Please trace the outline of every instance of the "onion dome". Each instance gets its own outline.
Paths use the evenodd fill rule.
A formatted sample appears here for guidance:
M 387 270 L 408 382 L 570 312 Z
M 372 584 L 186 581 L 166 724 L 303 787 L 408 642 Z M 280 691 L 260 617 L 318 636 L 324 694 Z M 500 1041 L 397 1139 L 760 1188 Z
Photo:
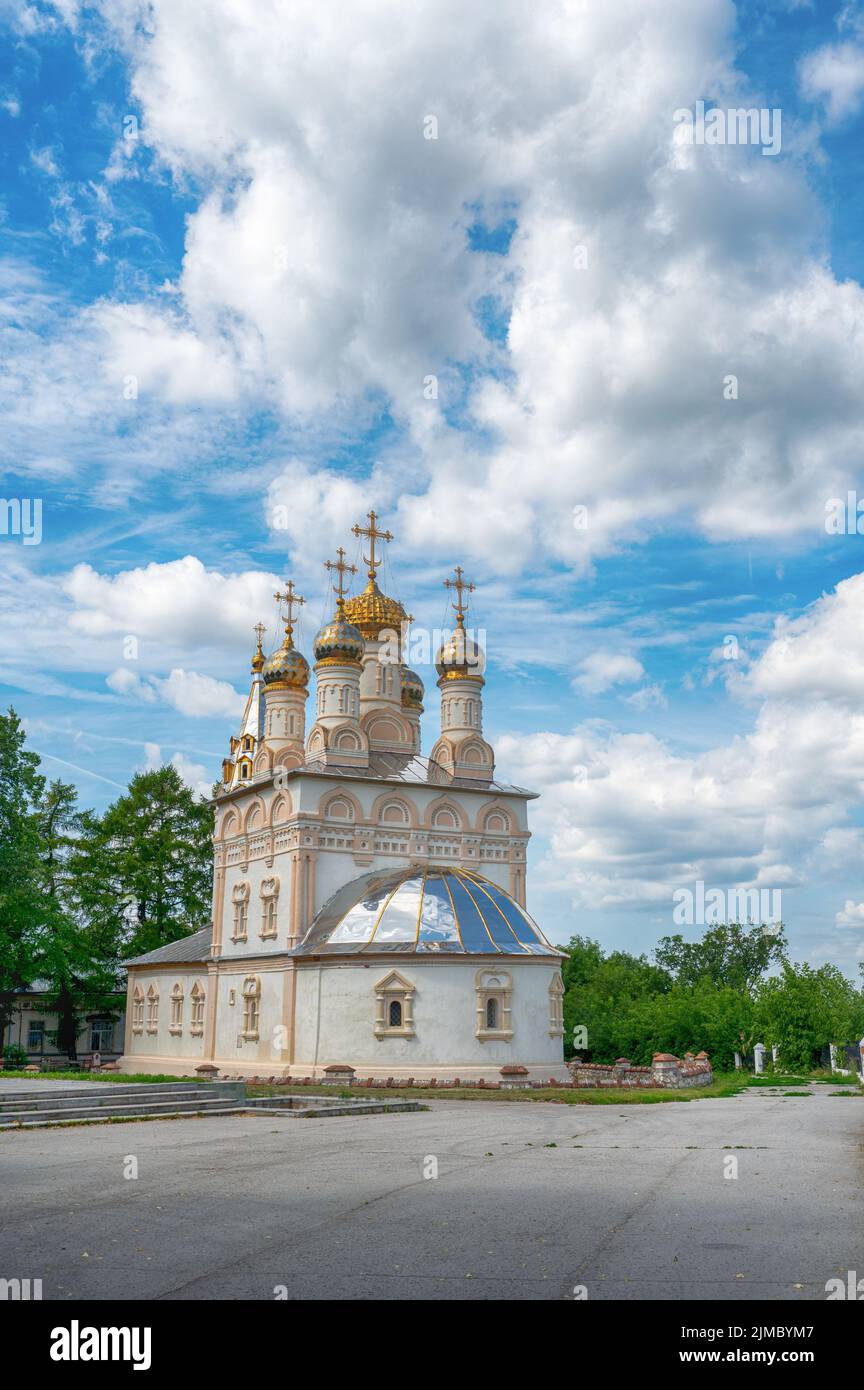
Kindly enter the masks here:
M 559 957 L 563 954 L 548 942 L 529 914 L 499 885 L 470 870 L 433 864 L 370 871 L 339 888 L 317 913 L 301 943 L 291 951 L 291 955 L 401 954 L 422 955 L 430 953 Z
M 347 619 L 344 602 L 340 598 L 335 616 L 318 631 L 313 646 L 316 662 L 332 662 L 361 664 L 365 646 L 362 631 Z
M 437 654 L 435 664 L 440 680 L 455 679 L 473 679 L 482 682 L 485 665 L 485 652 L 479 645 L 466 631 L 461 617 L 450 638 L 443 643 Z
M 258 623 L 254 629 L 257 635 L 257 648 L 251 662 L 251 669 L 254 674 L 260 674 L 265 663 L 265 659 L 262 647 L 262 638 L 263 634 L 266 630 L 262 624 Z
M 404 665 L 401 668 L 401 697 L 402 705 L 409 708 L 422 709 L 424 693 L 424 685 L 419 675 Z
M 346 620 L 357 627 L 365 639 L 376 639 L 383 630 L 392 630 L 401 634 L 402 624 L 407 621 L 406 611 L 400 602 L 382 593 L 374 578 L 370 576 L 368 583 L 362 593 L 346 601 L 344 609 Z
M 310 671 L 308 663 L 303 655 L 294 647 L 291 632 L 287 630 L 282 646 L 264 661 L 262 671 L 263 682 L 267 689 L 295 688 L 306 689 L 309 681 Z

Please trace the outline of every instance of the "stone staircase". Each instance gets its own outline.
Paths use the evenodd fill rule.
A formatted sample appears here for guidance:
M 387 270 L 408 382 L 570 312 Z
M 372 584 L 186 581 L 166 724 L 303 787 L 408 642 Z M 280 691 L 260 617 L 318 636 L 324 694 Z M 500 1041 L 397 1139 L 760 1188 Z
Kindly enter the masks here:
M 88 1086 L 77 1082 L 73 1089 L 3 1090 L 0 1077 L 0 1130 L 69 1124 L 102 1123 L 117 1119 L 160 1118 L 240 1112 L 246 1106 L 246 1088 L 243 1082 L 110 1083 L 106 1082 Z

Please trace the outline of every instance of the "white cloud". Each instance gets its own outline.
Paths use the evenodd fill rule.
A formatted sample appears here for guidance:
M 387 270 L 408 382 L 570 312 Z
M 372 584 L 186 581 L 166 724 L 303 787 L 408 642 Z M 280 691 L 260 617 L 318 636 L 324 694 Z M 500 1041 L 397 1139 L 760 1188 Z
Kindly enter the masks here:
M 623 653 L 600 651 L 589 654 L 581 663 L 572 682 L 574 688 L 584 694 L 596 694 L 604 692 L 617 684 L 631 684 L 643 677 L 644 669 L 641 663 L 633 657 Z
M 855 904 L 853 900 L 846 900 L 843 909 L 836 914 L 835 920 L 837 925 L 843 927 L 864 927 L 864 903 Z
M 115 669 L 106 679 L 106 683 L 111 690 L 122 696 L 128 696 L 146 703 L 154 703 L 157 699 L 157 693 L 153 685 L 146 682 L 135 672 L 129 667 Z
M 801 64 L 800 75 L 802 92 L 809 100 L 824 103 L 829 121 L 838 122 L 854 114 L 860 109 L 864 92 L 864 48 L 852 41 L 835 44 L 828 44 L 808 55 Z
M 832 593 L 824 595 L 798 619 L 778 618 L 772 639 L 764 652 L 741 677 L 739 688 L 766 697 L 800 700 L 841 702 L 856 709 L 864 706 L 864 572 L 839 582 Z
M 242 714 L 246 697 L 236 692 L 230 684 L 199 673 L 174 668 L 166 679 L 157 683 L 163 698 L 183 715 L 190 716 L 233 718 Z
M 687 513 L 710 539 L 820 533 L 825 497 L 842 491 L 864 447 L 857 346 L 864 326 L 864 297 L 857 284 L 836 282 L 819 247 L 820 213 L 801 166 L 739 147 L 674 148 L 672 112 L 707 95 L 739 104 L 758 100 L 734 65 L 734 8 L 724 0 L 619 0 L 614 6 L 502 3 L 465 7 L 460 0 L 359 0 L 347 10 L 310 2 L 240 9 L 231 1 L 155 0 L 143 25 L 138 0 L 113 0 L 102 7 L 108 31 L 129 58 L 143 137 L 181 186 L 201 180 L 209 191 L 189 216 L 182 274 L 162 302 L 96 305 L 87 319 L 77 414 L 104 425 L 104 405 L 92 383 L 119 390 L 119 371 L 140 377 L 139 408 L 200 406 L 211 412 L 270 404 L 305 428 L 314 455 L 324 416 L 349 436 L 386 406 L 404 433 L 387 453 L 383 503 L 399 504 L 401 534 L 428 554 L 461 553 L 497 573 L 513 573 L 540 552 L 577 569 Z M 512 214 L 518 226 L 505 255 L 472 254 L 467 229 L 478 216 L 492 222 Z M 506 343 L 489 341 L 477 319 L 485 296 L 507 324 Z M 312 461 L 305 470 L 322 494 L 335 484 Z M 423 398 L 428 375 L 439 377 L 439 398 Z M 438 119 L 438 140 L 423 139 L 424 119 Z M 738 399 L 724 399 L 724 379 L 738 377 Z M 588 507 L 588 526 L 573 527 L 575 505 Z M 577 245 L 587 248 L 586 269 L 573 260 Z
M 223 717 L 230 720 L 242 714 L 246 697 L 238 692 L 228 683 L 203 674 L 178 668 L 172 669 L 168 677 L 163 679 L 153 675 L 143 678 L 127 667 L 117 669 L 106 678 L 106 683 L 115 693 L 151 704 L 160 699 L 186 717 Z
M 220 640 L 250 644 L 251 625 L 262 614 L 269 614 L 274 608 L 273 594 L 280 581 L 276 575 L 260 571 L 247 571 L 229 576 L 205 567 L 199 559 L 188 555 L 179 560 L 123 571 L 113 576 L 101 575 L 88 563 L 78 564 L 63 580 L 63 590 L 76 607 L 68 622 L 73 630 L 92 636 L 127 633 L 193 649 Z
M 733 687 L 760 702 L 750 732 L 702 752 L 682 757 L 652 735 L 622 734 L 607 727 L 584 726 L 567 735 L 549 733 L 499 739 L 497 752 L 503 775 L 545 793 L 534 814 L 535 826 L 550 838 L 552 854 L 543 871 L 547 879 L 564 881 L 578 906 L 669 900 L 672 889 L 701 879 L 708 884 L 783 888 L 803 882 L 821 867 L 837 865 L 849 872 L 860 859 L 861 831 L 848 822 L 860 802 L 864 776 L 864 580 L 864 573 L 841 582 L 797 619 L 779 618 L 769 647 Z

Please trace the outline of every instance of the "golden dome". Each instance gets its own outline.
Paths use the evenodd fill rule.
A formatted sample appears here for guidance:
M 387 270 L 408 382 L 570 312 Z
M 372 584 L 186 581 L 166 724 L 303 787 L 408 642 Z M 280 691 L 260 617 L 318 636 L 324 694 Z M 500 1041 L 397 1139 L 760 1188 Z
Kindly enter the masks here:
M 387 629 L 401 633 L 402 624 L 407 620 L 407 613 L 400 602 L 383 594 L 374 579 L 370 578 L 364 591 L 353 598 L 346 600 L 344 607 L 344 617 L 359 629 L 365 639 L 377 639 L 381 631 Z
M 345 662 L 361 665 L 364 648 L 364 640 L 359 628 L 347 620 L 344 602 L 340 599 L 337 605 L 337 611 L 333 618 L 320 629 L 314 641 L 313 648 L 317 662 Z
M 263 681 L 266 690 L 292 688 L 307 689 L 310 673 L 307 661 L 294 645 L 290 633 L 286 633 L 282 646 L 263 663 Z
M 401 668 L 401 699 L 402 705 L 411 708 L 423 709 L 424 685 L 419 675 L 404 665 Z
M 472 636 L 467 633 L 460 615 L 457 625 L 449 639 L 445 640 L 437 654 L 435 663 L 439 676 L 439 687 L 443 681 L 455 679 L 470 679 L 483 683 L 483 673 L 485 666 L 485 653 Z

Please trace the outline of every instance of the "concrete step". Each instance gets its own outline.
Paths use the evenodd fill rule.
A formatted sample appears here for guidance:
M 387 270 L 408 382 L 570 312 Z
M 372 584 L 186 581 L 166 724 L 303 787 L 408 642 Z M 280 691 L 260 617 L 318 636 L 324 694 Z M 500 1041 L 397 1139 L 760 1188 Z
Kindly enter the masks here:
M 243 1108 L 234 1097 L 218 1096 L 201 1098 L 172 1098 L 159 1102 L 132 1102 L 112 1107 L 80 1105 L 55 1109 L 26 1110 L 12 1114 L 0 1114 L 0 1130 L 86 1122 L 104 1123 L 112 1119 L 159 1118 L 187 1115 L 221 1114 L 235 1112 Z
M 112 1083 L 97 1086 L 52 1090 L 47 1089 L 0 1093 L 0 1117 L 26 1111 L 74 1109 L 79 1107 L 112 1109 L 132 1103 L 161 1103 L 167 1100 L 208 1099 L 218 1095 L 236 1101 L 246 1098 L 244 1083 L 192 1083 L 182 1083 L 125 1085 Z

